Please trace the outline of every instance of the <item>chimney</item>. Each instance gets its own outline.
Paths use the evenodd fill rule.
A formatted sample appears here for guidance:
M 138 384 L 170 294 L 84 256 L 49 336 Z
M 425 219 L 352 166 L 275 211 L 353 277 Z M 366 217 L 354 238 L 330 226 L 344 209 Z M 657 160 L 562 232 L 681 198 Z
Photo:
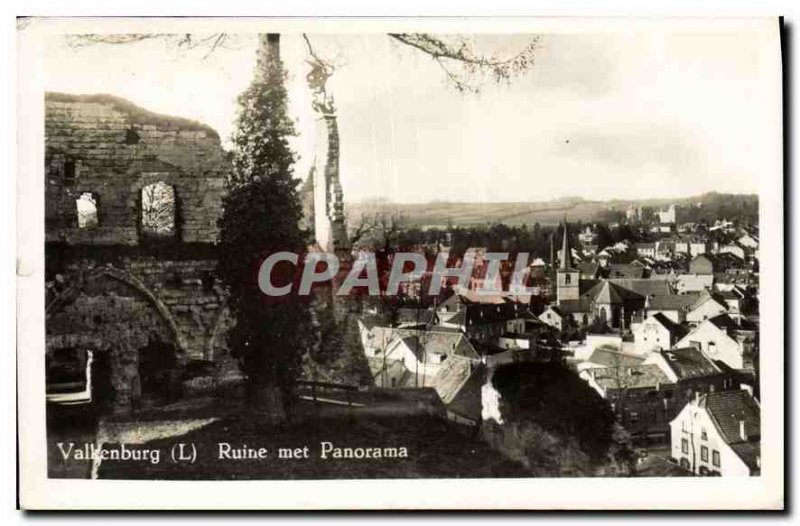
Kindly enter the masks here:
M 746 441 L 749 439 L 748 438 L 745 426 L 745 421 L 741 419 L 739 421 L 739 435 L 742 441 Z

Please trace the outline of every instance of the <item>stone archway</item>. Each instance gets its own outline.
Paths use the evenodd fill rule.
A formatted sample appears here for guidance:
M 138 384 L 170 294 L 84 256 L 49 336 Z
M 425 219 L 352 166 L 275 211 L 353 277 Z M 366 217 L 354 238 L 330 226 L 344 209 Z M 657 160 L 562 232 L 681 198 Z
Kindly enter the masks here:
M 74 284 L 52 301 L 46 308 L 46 336 L 48 353 L 60 348 L 74 348 L 99 352 L 97 363 L 107 367 L 112 401 L 110 405 L 114 411 L 123 411 L 135 406 L 141 397 L 142 356 L 153 363 L 152 349 L 159 349 L 171 357 L 185 355 L 185 343 L 174 319 L 160 300 L 138 279 L 110 266 L 78 276 Z M 169 365 L 176 372 L 177 365 Z
M 113 267 L 102 267 L 80 277 L 79 281 L 60 294 L 46 306 L 46 321 L 54 313 L 89 284 L 104 277 L 109 277 L 126 284 L 139 292 L 153 305 L 170 329 L 175 343 L 179 348 L 181 352 L 185 352 L 187 348 L 186 342 L 173 316 L 163 303 L 142 281 L 130 274 Z

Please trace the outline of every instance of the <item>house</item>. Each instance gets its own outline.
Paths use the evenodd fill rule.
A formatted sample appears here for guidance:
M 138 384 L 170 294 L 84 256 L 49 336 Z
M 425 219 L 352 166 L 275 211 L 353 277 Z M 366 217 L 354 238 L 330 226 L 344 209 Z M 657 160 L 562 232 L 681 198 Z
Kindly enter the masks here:
M 715 259 L 715 272 L 724 273 L 737 273 L 743 271 L 747 271 L 752 269 L 752 264 L 742 257 L 732 252 L 726 252 L 722 253 L 719 253 Z
M 642 355 L 648 354 L 652 351 L 658 351 L 672 348 L 678 341 L 682 337 L 688 332 L 684 327 L 674 322 L 663 313 L 650 314 L 644 321 L 631 324 L 631 328 L 634 338 L 634 348 L 636 353 Z
M 689 255 L 693 257 L 699 255 L 704 254 L 711 251 L 709 244 L 703 239 L 695 239 L 689 242 Z
M 623 426 L 634 437 L 666 442 L 669 435 L 669 423 L 673 415 L 668 412 L 670 407 L 669 403 L 675 388 L 674 382 L 655 364 L 638 364 L 618 367 L 593 368 L 584 370 L 580 376 L 604 398 L 608 401 Z
M 714 293 L 714 297 L 725 304 L 727 308 L 727 314 L 737 320 L 741 315 L 741 309 L 745 296 L 737 286 L 729 290 L 719 290 Z
M 757 329 L 744 319 L 735 320 L 726 314 L 721 314 L 702 322 L 690 332 L 677 342 L 676 347 L 693 347 L 702 351 L 713 359 L 724 363 L 733 369 L 740 370 L 752 370 L 754 366 L 753 362 L 757 349 Z
M 582 296 L 589 304 L 591 321 L 598 320 L 613 328 L 628 327 L 633 313 L 644 309 L 645 297 L 608 280 L 602 280 L 593 287 Z
M 758 237 L 752 234 L 746 232 L 742 236 L 737 239 L 737 243 L 743 247 L 753 250 L 758 249 L 759 245 L 759 241 Z
M 546 263 L 540 258 L 536 258 L 529 264 L 530 278 L 544 278 L 546 275 Z
M 680 324 L 685 322 L 687 314 L 691 307 L 697 300 L 698 294 L 662 294 L 658 295 L 647 296 L 646 307 L 647 314 L 655 314 L 660 313 L 670 319 L 673 323 Z
M 686 404 L 698 393 L 714 392 L 734 388 L 735 381 L 731 373 L 722 369 L 701 352 L 695 349 L 678 349 L 653 353 L 644 357 L 601 347 L 595 350 L 583 361 L 576 365 L 579 376 L 611 403 L 623 426 L 630 432 L 639 437 L 667 440 L 669 436 L 669 424 Z
M 665 279 L 639 279 L 617 278 L 607 280 L 610 282 L 632 291 L 644 297 L 649 296 L 661 296 L 675 294 L 669 280 Z
M 579 279 L 585 280 L 588 279 L 599 279 L 601 271 L 601 267 L 599 263 L 588 261 L 584 261 L 577 264 L 577 268 L 580 273 Z
M 560 331 L 564 330 L 567 325 L 567 317 L 557 305 L 550 305 L 537 318 L 546 324 Z
M 705 320 L 727 312 L 728 308 L 727 304 L 719 298 L 719 294 L 713 294 L 708 291 L 704 291 L 698 295 L 696 300 L 689 308 L 686 317 L 686 321 L 693 324 L 701 323 Z
M 646 243 L 637 243 L 634 245 L 637 255 L 647 257 L 656 257 L 658 248 L 658 242 L 648 242 Z
M 742 260 L 745 260 L 746 256 L 745 248 L 735 244 L 727 244 L 719 247 L 719 254 L 731 254 L 737 257 Z
M 644 357 L 633 354 L 620 352 L 619 348 L 613 343 L 609 344 L 604 344 L 590 350 L 589 356 L 576 365 L 576 369 L 579 374 L 589 370 L 598 369 L 612 369 L 611 374 L 616 374 L 616 369 L 619 369 L 642 366 L 645 362 Z
M 746 390 L 732 390 L 721 392 L 711 392 L 704 395 L 698 395 L 696 399 L 688 403 L 670 423 L 671 449 L 671 457 L 683 467 L 695 474 L 715 476 L 752 476 L 759 475 L 761 470 L 760 421 L 760 405 Z
M 642 218 L 642 209 L 640 206 L 636 206 L 633 202 L 630 206 L 626 211 L 626 220 L 629 222 L 641 222 Z
M 658 211 L 659 223 L 664 224 L 676 224 L 676 208 L 674 204 L 671 204 L 667 209 Z
M 714 271 L 714 263 L 711 258 L 703 253 L 702 253 L 695 256 L 689 263 L 689 273 L 699 275 L 713 275 Z
M 711 288 L 713 284 L 714 278 L 713 274 L 711 275 L 701 274 L 681 274 L 676 277 L 675 284 L 675 288 L 677 293 L 681 294 L 689 292 L 700 292 Z
M 583 231 L 578 234 L 578 239 L 582 245 L 589 245 L 593 244 L 597 236 L 592 225 L 586 225 Z
M 643 265 L 630 263 L 626 264 L 621 264 L 609 263 L 606 268 L 606 276 L 610 279 L 641 279 L 646 277 L 645 275 L 647 270 Z

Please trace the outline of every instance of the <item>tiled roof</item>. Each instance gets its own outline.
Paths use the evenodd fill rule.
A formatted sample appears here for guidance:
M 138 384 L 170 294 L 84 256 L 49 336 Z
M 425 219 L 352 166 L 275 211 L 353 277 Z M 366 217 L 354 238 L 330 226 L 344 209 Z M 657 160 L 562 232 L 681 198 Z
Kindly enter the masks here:
M 578 269 L 582 274 L 586 274 L 594 276 L 598 271 L 600 267 L 597 263 L 586 261 L 587 262 L 582 262 L 577 265 Z
M 374 327 L 372 330 L 374 346 L 381 347 L 384 343 L 388 344 L 397 339 L 401 339 L 414 352 L 418 359 L 421 359 L 423 348 L 427 354 L 452 354 L 471 359 L 480 359 L 479 355 L 467 337 L 457 329 L 436 326 L 428 329 Z
M 576 300 L 564 300 L 560 301 L 558 307 L 562 314 L 567 314 L 586 313 L 590 312 L 591 308 L 589 299 L 585 297 L 582 297 Z
M 470 362 L 457 357 L 447 358 L 429 385 L 435 389 L 444 403 L 447 404 L 451 402 L 459 391 L 470 375 L 471 371 Z
M 702 305 L 708 301 L 713 301 L 717 303 L 722 307 L 727 309 L 725 302 L 719 299 L 706 290 L 704 290 L 697 296 L 695 302 L 690 306 L 690 310 L 694 310 Z
M 681 295 L 675 294 L 670 294 L 666 295 L 657 295 L 649 297 L 649 308 L 652 310 L 671 310 L 688 311 L 690 307 L 696 301 L 697 296 L 693 294 L 685 294 Z
M 708 411 L 721 435 L 728 444 L 732 444 L 758 440 L 760 436 L 760 408 L 751 395 L 746 390 L 715 391 L 700 398 L 700 405 Z M 747 440 L 743 439 L 740 434 L 740 421 L 744 422 Z
M 725 332 L 741 330 L 742 331 L 753 331 L 758 329 L 758 326 L 754 323 L 746 318 L 743 318 L 738 322 L 726 313 L 722 313 L 707 320 Z
M 399 308 L 397 311 L 397 317 L 396 319 L 397 323 L 413 323 L 422 324 L 435 323 L 436 319 L 436 313 L 431 309 L 403 308 Z
M 721 374 L 719 368 L 714 364 L 712 360 L 699 350 L 693 347 L 689 347 L 681 349 L 672 349 L 661 352 L 666 362 L 680 380 L 705 377 L 712 375 Z
M 618 278 L 641 279 L 644 274 L 644 268 L 638 265 L 626 264 L 609 264 L 607 268 L 608 276 L 610 278 Z
M 446 406 L 448 410 L 460 416 L 479 422 L 481 418 L 482 407 L 481 390 L 485 380 L 485 369 L 481 367 L 474 370 L 467 380 L 461 387 L 450 403 Z
M 655 387 L 672 383 L 668 376 L 664 373 L 658 365 L 652 364 L 638 365 L 627 367 L 623 367 L 619 370 L 613 367 L 598 370 L 595 374 L 595 380 L 599 385 L 605 389 L 638 388 Z
M 595 349 L 586 361 L 592 363 L 609 367 L 635 367 L 639 366 L 643 363 L 644 359 L 643 357 L 635 355 L 621 353 L 616 351 L 601 349 Z
M 670 295 L 674 293 L 669 283 L 663 279 L 627 279 L 621 278 L 619 279 L 609 279 L 608 281 L 644 296 Z
M 621 304 L 631 300 L 643 300 L 644 298 L 639 294 L 614 283 L 607 281 L 602 281 L 585 294 L 589 300 L 596 303 L 613 304 Z

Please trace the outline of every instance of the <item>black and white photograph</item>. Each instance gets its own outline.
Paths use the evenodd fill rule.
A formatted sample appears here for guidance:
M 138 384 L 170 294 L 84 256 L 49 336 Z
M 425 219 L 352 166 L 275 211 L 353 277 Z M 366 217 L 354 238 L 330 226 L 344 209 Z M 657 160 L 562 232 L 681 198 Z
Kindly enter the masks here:
M 665 507 L 773 509 L 783 507 L 783 178 L 780 20 L 776 19 L 485 19 L 481 20 L 31 19 L 18 20 L 21 78 L 19 223 L 33 226 L 17 239 L 29 280 L 19 281 L 18 389 L 23 504 L 45 508 L 164 505 L 171 488 L 183 487 L 180 507 L 437 508 Z M 321 490 L 247 501 L 249 488 L 346 481 L 359 485 L 335 503 Z M 151 492 L 134 502 L 119 493 L 120 483 Z M 199 481 L 215 482 L 192 500 L 188 494 Z M 424 499 L 407 490 L 431 483 Z M 525 491 L 500 490 L 513 482 Z

